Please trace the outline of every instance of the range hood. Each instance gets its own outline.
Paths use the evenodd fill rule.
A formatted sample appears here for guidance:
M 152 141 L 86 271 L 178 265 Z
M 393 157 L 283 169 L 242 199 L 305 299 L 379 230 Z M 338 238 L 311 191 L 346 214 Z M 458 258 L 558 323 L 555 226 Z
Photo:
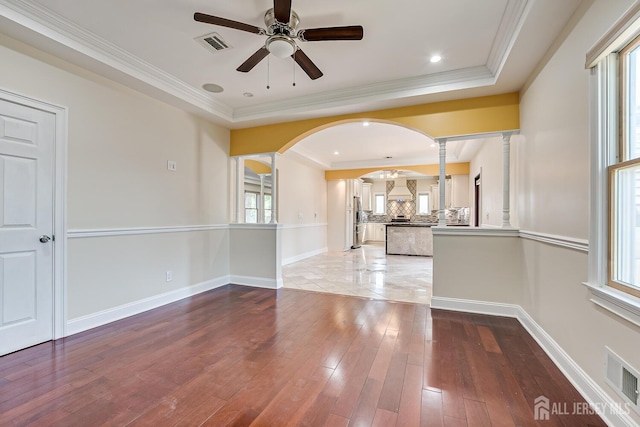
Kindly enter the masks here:
M 400 201 L 410 201 L 414 199 L 406 184 L 407 179 L 395 179 L 393 189 L 389 193 L 387 197 L 388 200 Z

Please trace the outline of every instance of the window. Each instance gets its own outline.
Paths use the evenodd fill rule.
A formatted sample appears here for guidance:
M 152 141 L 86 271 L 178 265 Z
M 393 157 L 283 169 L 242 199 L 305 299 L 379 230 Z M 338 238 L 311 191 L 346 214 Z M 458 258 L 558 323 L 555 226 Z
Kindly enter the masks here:
M 271 222 L 272 214 L 272 198 L 271 194 L 265 194 L 264 197 L 264 221 L 265 223 L 269 223 Z
M 374 197 L 374 212 L 372 212 L 376 215 L 385 215 L 386 213 L 386 209 L 385 194 L 383 193 L 376 193 Z
M 422 215 L 426 215 L 430 214 L 429 199 L 429 193 L 419 193 L 418 196 L 418 204 L 417 208 L 418 210 L 418 214 Z
M 250 192 L 245 192 L 245 223 L 258 223 L 258 207 L 257 202 L 259 195 L 258 193 Z
M 620 114 L 620 123 L 619 142 L 612 147 L 615 154 L 608 168 L 609 184 L 609 244 L 610 248 L 609 271 L 609 284 L 613 287 L 636 296 L 640 296 L 640 62 L 640 38 L 637 38 L 622 50 L 619 55 Z
M 620 34 L 639 34 L 640 22 L 638 15 L 640 4 L 636 2 L 587 53 L 586 67 L 590 69 L 591 176 L 589 244 L 588 249 L 589 280 L 585 284 L 591 291 L 591 301 L 633 323 L 640 326 L 640 273 L 639 269 L 640 245 L 639 229 L 640 223 L 640 144 L 640 103 L 638 59 L 640 52 L 640 37 L 630 42 L 621 42 Z
M 272 198 L 271 194 L 264 194 L 264 197 L 262 206 L 258 206 L 259 193 L 246 191 L 245 194 L 245 223 L 258 223 L 260 218 L 260 208 L 264 209 L 264 223 L 270 223 L 272 215 Z

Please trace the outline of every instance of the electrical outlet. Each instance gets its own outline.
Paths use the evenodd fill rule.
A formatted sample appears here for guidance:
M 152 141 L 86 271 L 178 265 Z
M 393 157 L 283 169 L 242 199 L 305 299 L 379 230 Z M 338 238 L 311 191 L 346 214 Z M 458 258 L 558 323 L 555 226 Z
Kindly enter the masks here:
M 303 219 L 304 216 L 302 212 L 299 212 L 298 215 L 298 219 Z
M 173 272 L 171 271 L 167 271 L 166 274 L 166 280 L 167 282 L 171 282 L 173 279 Z
M 171 160 L 167 161 L 167 169 L 170 171 L 176 171 L 177 169 L 177 163 L 174 161 L 169 161 Z

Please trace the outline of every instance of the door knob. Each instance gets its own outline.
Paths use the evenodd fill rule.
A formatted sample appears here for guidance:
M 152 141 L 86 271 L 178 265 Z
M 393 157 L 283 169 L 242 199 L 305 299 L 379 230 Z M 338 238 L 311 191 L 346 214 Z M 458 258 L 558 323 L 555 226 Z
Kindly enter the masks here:
M 42 235 L 39 237 L 39 241 L 42 243 L 46 243 L 50 241 L 52 239 L 48 236 L 46 235 Z

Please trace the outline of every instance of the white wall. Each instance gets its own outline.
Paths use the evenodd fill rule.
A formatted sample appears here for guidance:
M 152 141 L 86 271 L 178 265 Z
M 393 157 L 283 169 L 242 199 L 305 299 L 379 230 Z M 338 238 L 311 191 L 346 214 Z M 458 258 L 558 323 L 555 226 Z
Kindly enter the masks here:
M 38 51 L 0 35 L 0 85 L 7 90 L 68 108 L 68 177 L 67 210 L 70 237 L 78 230 L 98 230 L 227 224 L 227 187 L 229 138 L 228 130 Z M 228 229 L 222 228 L 213 230 L 174 233 L 84 238 L 70 238 L 68 245 L 67 309 L 69 319 L 87 316 L 203 283 L 223 279 L 229 276 Z M 177 172 L 167 172 L 167 160 L 177 161 Z M 166 270 L 173 270 L 174 280 L 166 283 Z
M 586 53 L 628 7 L 633 2 L 626 0 L 600 0 L 595 2 L 521 98 L 521 134 L 518 138 L 520 153 L 517 163 L 520 174 L 520 225 L 521 229 L 587 240 L 589 227 L 589 103 L 588 72 L 584 67 Z M 589 291 L 580 283 L 588 279 L 587 253 L 549 246 L 538 242 L 527 241 L 523 243 L 526 267 L 525 272 L 523 307 L 601 387 L 610 390 L 605 383 L 603 366 L 605 346 L 609 346 L 637 369 L 640 369 L 640 328 L 598 307 L 589 300 Z M 620 400 L 614 393 L 610 393 L 614 400 Z M 635 415 L 635 420 L 640 423 L 640 416 Z
M 277 166 L 279 174 L 279 190 L 278 195 L 280 211 L 278 221 L 282 226 L 282 258 L 284 265 L 293 262 L 327 251 L 327 185 L 324 175 L 324 170 L 312 164 L 292 151 L 288 151 L 277 158 Z
M 327 206 L 328 218 L 327 243 L 329 251 L 343 251 L 348 250 L 350 245 L 347 240 L 347 210 L 346 199 L 348 190 L 347 189 L 347 180 L 331 180 L 327 182 Z
M 589 73 L 585 68 L 585 54 L 631 4 L 629 0 L 596 0 L 536 77 L 521 98 L 521 134 L 511 139 L 518 147 L 512 160 L 514 166 L 520 230 L 557 236 L 566 239 L 588 239 L 589 147 Z M 519 249 L 501 253 L 495 271 L 487 271 L 487 259 L 468 257 L 464 258 L 466 270 L 478 272 L 473 279 L 455 270 L 449 264 L 460 254 L 454 243 L 466 248 L 465 238 L 452 236 L 434 236 L 434 297 L 443 296 L 520 305 L 575 364 L 571 368 L 587 375 L 586 384 L 592 381 L 606 393 L 611 401 L 623 403 L 605 382 L 605 346 L 609 347 L 634 367 L 640 370 L 640 328 L 591 302 L 588 289 L 582 284 L 588 277 L 588 255 L 586 251 L 520 238 Z M 512 264 L 521 265 L 520 277 L 511 277 L 514 293 L 501 297 L 505 284 L 500 280 L 496 282 L 496 272 L 503 268 L 510 272 Z M 483 191 L 499 185 L 493 178 L 487 186 L 485 170 L 483 165 Z M 632 412 L 629 416 L 640 425 L 640 416 Z M 475 173 L 480 161 L 472 163 L 471 174 Z M 497 150 L 493 145 L 487 145 L 482 151 Z M 489 196 L 491 206 L 498 205 Z
M 495 227 L 502 226 L 503 206 L 503 152 L 502 146 L 503 142 L 501 137 L 485 138 L 480 148 L 470 163 L 470 174 L 468 182 L 469 205 L 471 209 L 470 218 L 474 218 L 474 213 L 475 205 L 474 201 L 475 187 L 475 177 L 481 172 L 481 226 L 491 226 Z M 516 226 L 518 222 L 517 216 L 513 211 L 511 214 L 511 224 Z M 512 187 L 511 196 L 511 205 L 514 205 L 513 200 L 515 191 Z M 515 181 L 512 162 L 511 183 Z
M 469 188 L 470 190 L 469 181 L 469 175 L 452 175 L 452 186 L 451 203 L 451 207 L 470 207 Z

